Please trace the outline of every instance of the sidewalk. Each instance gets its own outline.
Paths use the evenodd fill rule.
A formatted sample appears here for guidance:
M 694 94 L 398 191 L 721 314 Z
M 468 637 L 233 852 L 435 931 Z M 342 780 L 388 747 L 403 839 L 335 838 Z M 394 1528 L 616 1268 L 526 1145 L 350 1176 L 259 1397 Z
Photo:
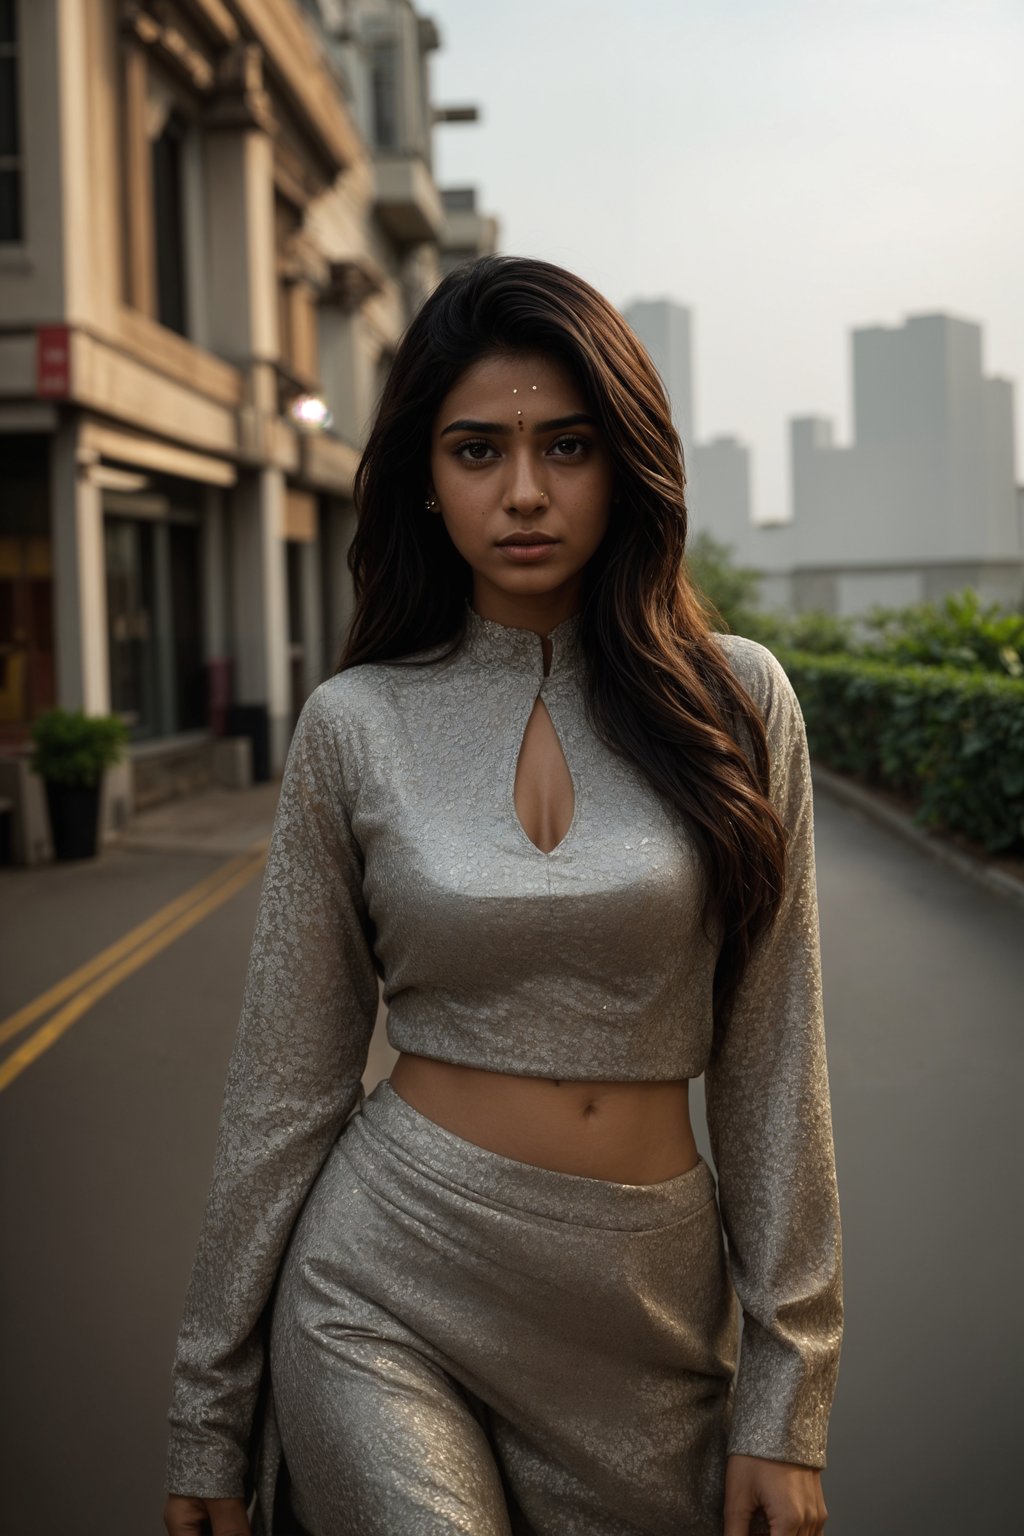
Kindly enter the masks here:
M 280 790 L 280 781 L 272 780 L 244 789 L 214 788 L 200 793 L 175 799 L 135 815 L 126 827 L 106 836 L 102 850 L 116 849 L 235 854 L 250 851 L 254 844 L 265 845 L 269 838 Z
M 988 855 L 979 847 L 960 835 L 930 830 L 914 825 L 914 803 L 890 790 L 864 786 L 813 761 L 811 767 L 814 794 L 821 791 L 850 806 L 917 847 L 929 856 L 947 864 L 993 892 L 1024 906 L 1024 858 L 1018 856 Z

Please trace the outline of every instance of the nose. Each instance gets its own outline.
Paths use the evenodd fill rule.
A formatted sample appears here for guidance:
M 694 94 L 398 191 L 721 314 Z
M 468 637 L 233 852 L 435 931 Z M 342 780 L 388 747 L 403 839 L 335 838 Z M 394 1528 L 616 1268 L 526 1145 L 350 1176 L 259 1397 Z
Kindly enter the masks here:
M 509 467 L 502 502 L 503 510 L 522 514 L 546 510 L 547 500 L 535 460 L 527 445 L 523 444 L 518 452 L 513 450 L 509 456 Z

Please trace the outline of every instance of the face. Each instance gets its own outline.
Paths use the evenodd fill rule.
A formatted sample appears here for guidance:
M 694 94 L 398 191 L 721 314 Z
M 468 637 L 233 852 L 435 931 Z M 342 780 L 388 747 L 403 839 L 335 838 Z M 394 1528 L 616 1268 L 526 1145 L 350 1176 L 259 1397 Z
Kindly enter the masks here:
M 433 427 L 431 447 L 431 488 L 454 546 L 473 570 L 473 606 L 485 616 L 515 623 L 518 613 L 557 619 L 576 610 L 582 597 L 582 572 L 607 531 L 613 487 L 611 458 L 596 418 L 571 373 L 555 358 L 530 354 L 497 354 L 480 359 L 464 373 L 442 403 Z M 511 534 L 546 536 L 550 542 L 519 547 L 518 556 L 500 543 Z

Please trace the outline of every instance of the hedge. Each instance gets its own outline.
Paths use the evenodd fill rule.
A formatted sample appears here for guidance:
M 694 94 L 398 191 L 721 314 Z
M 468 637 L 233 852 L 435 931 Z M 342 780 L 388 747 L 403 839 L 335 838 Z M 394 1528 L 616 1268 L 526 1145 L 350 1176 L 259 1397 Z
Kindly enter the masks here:
M 827 766 L 903 794 L 918 802 L 914 820 L 919 825 L 965 834 L 992 852 L 1024 852 L 1024 681 L 992 674 L 968 673 L 948 666 L 897 665 L 841 654 L 818 654 L 780 649 L 776 652 L 797 693 L 805 719 L 811 756 Z

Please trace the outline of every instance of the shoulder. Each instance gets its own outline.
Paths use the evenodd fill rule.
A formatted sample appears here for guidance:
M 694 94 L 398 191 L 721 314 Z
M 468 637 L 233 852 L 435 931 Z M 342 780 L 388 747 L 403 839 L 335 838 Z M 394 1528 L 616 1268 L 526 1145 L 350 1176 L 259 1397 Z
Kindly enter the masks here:
M 304 707 L 320 727 L 333 736 L 336 746 L 351 755 L 360 755 L 364 745 L 381 739 L 384 732 L 399 721 L 430 707 L 442 668 L 428 664 L 404 665 L 408 661 L 431 660 L 436 648 L 396 662 L 367 662 L 348 668 L 325 679 L 311 692 Z
M 351 754 L 359 742 L 372 737 L 386 715 L 389 703 L 389 685 L 386 667 L 372 662 L 346 669 L 323 680 L 312 690 L 303 707 L 303 716 L 308 712 L 320 733 L 333 740 L 338 749 Z
M 366 662 L 346 669 L 324 680 L 313 692 L 321 695 L 318 707 L 338 724 L 365 722 L 373 726 L 386 714 L 400 706 L 403 700 L 432 692 L 445 667 L 430 665 L 442 648 L 434 647 L 393 661 Z
M 730 666 L 756 704 L 767 722 L 780 710 L 787 713 L 799 710 L 799 704 L 791 682 L 782 664 L 771 650 L 760 642 L 737 634 L 713 632 L 715 641 L 719 644 Z
M 377 663 L 366 663 L 335 673 L 321 682 L 309 697 L 317 700 L 316 706 L 326 719 L 338 724 L 378 707 L 386 690 L 386 669 Z

